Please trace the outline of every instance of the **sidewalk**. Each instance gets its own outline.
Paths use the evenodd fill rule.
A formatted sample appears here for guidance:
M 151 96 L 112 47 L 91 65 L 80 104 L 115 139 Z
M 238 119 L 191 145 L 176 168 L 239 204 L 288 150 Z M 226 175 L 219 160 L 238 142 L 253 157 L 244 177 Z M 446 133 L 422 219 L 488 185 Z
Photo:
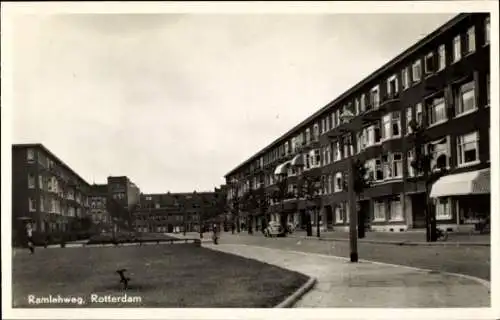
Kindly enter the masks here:
M 317 285 L 299 300 L 294 307 L 304 308 L 321 307 L 374 307 L 401 308 L 424 307 L 428 308 L 441 307 L 490 307 L 490 296 L 489 289 L 482 283 L 466 276 L 459 276 L 443 273 L 430 272 L 413 268 L 370 262 L 351 263 L 344 258 L 308 253 L 280 250 L 248 245 L 226 244 L 215 245 L 206 243 L 204 247 L 257 260 L 302 273 L 317 279 Z
M 379 232 L 367 231 L 364 239 L 359 239 L 360 242 L 381 244 L 404 245 L 422 245 L 427 246 L 431 245 L 452 246 L 490 246 L 490 234 L 476 234 L 450 233 L 448 237 L 447 241 L 428 242 L 425 241 L 425 231 L 389 232 Z M 349 241 L 349 233 L 340 231 L 322 231 L 320 234 L 320 240 L 333 241 Z M 313 229 L 313 237 L 307 237 L 305 231 L 296 231 L 288 237 L 295 237 L 318 240 L 315 229 Z

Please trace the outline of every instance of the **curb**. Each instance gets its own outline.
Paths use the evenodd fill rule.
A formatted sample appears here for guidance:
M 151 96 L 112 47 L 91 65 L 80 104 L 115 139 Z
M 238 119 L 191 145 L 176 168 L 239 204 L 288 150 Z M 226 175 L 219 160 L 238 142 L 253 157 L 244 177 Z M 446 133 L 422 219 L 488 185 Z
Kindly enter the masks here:
M 358 242 L 363 243 L 382 244 L 402 246 L 434 246 L 453 247 L 468 246 L 489 247 L 492 245 L 488 243 L 462 242 L 425 242 L 403 241 L 395 241 L 373 240 L 368 240 L 358 239 Z M 299 238 L 309 240 L 325 241 L 338 242 L 348 242 L 350 239 L 340 238 L 322 238 L 302 236 L 288 236 L 291 238 Z
M 313 277 L 309 277 L 309 280 L 298 289 L 292 294 L 280 303 L 273 308 L 290 308 L 301 298 L 312 289 L 313 289 L 317 282 L 317 279 Z

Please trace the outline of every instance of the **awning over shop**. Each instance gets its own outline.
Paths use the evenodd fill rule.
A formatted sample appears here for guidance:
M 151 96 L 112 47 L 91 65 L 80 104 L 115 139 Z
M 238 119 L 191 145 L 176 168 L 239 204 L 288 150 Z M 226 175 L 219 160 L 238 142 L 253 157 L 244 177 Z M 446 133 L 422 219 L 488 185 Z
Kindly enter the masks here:
M 303 154 L 299 153 L 291 160 L 291 165 L 294 166 L 304 166 L 304 158 Z
M 288 166 L 290 165 L 290 161 L 287 161 L 277 166 L 274 172 L 275 175 L 282 175 L 287 173 Z
M 447 196 L 469 195 L 480 194 L 490 194 L 490 168 L 480 170 L 444 176 L 434 183 L 431 190 L 430 197 L 435 198 Z

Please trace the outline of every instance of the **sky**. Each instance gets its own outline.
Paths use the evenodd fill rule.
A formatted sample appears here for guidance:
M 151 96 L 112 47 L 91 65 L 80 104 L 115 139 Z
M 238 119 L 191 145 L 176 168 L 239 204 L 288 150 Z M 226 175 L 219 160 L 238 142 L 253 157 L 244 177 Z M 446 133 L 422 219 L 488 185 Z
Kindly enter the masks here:
M 110 175 L 126 175 L 145 193 L 208 191 L 224 183 L 224 175 L 430 32 L 452 18 L 455 14 L 67 14 L 63 15 L 26 15 L 13 19 L 13 128 L 13 143 L 42 143 L 88 182 L 104 183 Z

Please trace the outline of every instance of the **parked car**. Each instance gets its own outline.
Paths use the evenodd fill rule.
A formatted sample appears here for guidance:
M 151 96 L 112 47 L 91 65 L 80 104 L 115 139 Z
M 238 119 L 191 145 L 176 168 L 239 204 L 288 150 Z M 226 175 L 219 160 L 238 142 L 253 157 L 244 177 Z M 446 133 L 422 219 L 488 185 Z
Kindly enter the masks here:
M 281 225 L 279 222 L 270 222 L 264 231 L 264 236 L 267 237 L 275 237 L 286 236 L 286 231 Z

